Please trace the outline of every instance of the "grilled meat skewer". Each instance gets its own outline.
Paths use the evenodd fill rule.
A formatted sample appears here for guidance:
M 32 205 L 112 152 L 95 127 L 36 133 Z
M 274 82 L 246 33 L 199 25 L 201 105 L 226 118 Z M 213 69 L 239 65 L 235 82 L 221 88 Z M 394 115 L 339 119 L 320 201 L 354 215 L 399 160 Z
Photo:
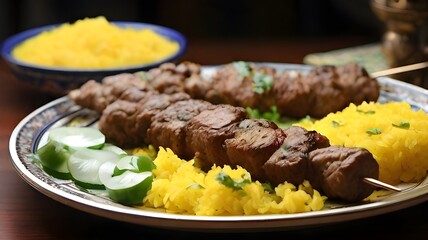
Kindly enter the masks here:
M 224 104 L 214 105 L 206 101 L 193 99 L 191 97 L 205 97 L 200 93 L 209 89 L 208 81 L 202 79 L 198 64 L 183 63 L 179 65 L 168 64 L 152 70 L 147 73 L 151 81 L 141 81 L 137 74 L 125 73 L 105 78 L 102 83 L 91 81 L 69 94 L 70 98 L 80 105 L 103 113 L 99 123 L 100 130 L 105 134 L 108 140 L 122 147 L 137 147 L 144 143 L 171 148 L 179 156 L 186 159 L 196 157 L 202 169 L 207 170 L 214 164 L 219 165 L 228 164 L 232 166 L 240 165 L 249 171 L 254 179 L 278 184 L 287 181 L 294 184 L 300 184 L 305 178 L 330 198 L 336 198 L 348 201 L 359 201 L 373 191 L 374 187 L 362 182 L 363 177 L 378 178 L 378 165 L 369 152 L 363 149 L 334 148 L 333 154 L 327 138 L 313 131 L 307 131 L 302 128 L 294 127 L 280 129 L 272 122 L 260 119 L 256 120 L 249 119 L 243 107 L 234 107 Z M 258 68 L 251 71 L 255 71 L 276 72 L 269 68 Z M 217 71 L 230 71 L 231 64 Z M 315 74 L 323 69 L 316 69 L 312 74 Z M 299 102 L 298 98 L 294 98 L 294 102 Z M 351 183 L 358 187 L 351 188 Z M 170 94 L 160 94 L 165 91 Z
M 379 86 L 376 80 L 369 77 L 368 73 L 359 64 L 351 63 L 339 66 L 322 66 L 313 68 L 306 73 L 294 71 L 280 71 L 264 66 L 257 66 L 253 64 L 240 62 L 228 64 L 220 68 L 213 77 L 212 86 L 206 94 L 205 99 L 214 103 L 225 103 L 237 106 L 256 108 L 263 112 L 268 111 L 274 104 L 277 108 L 279 113 L 283 116 L 300 118 L 308 115 L 317 118 L 323 117 L 329 113 L 339 111 L 346 107 L 351 103 L 359 104 L 365 101 L 375 101 L 379 96 Z M 248 73 L 242 73 L 242 68 L 246 68 Z M 269 81 L 273 82 L 269 87 Z
M 155 90 L 159 92 L 168 94 L 182 92 L 189 94 L 192 98 L 205 100 L 215 104 L 229 104 L 234 106 L 249 107 L 265 112 L 270 110 L 272 106 L 276 106 L 279 113 L 283 116 L 300 118 L 308 115 L 317 118 L 323 117 L 329 113 L 341 110 L 351 103 L 359 104 L 365 101 L 375 101 L 379 97 L 380 89 L 377 81 L 369 77 L 365 69 L 357 64 L 351 63 L 340 66 L 326 66 L 316 67 L 306 73 L 294 71 L 280 71 L 270 67 L 257 65 L 244 62 L 237 62 L 218 67 L 211 79 L 205 79 L 201 72 L 201 66 L 191 62 L 183 62 L 179 64 L 166 63 L 143 74 L 139 73 L 133 74 L 122 74 L 107 77 L 101 85 L 92 81 L 89 86 L 70 92 L 71 98 L 81 104 L 79 96 L 87 95 L 92 97 L 92 101 L 85 101 L 86 107 L 98 110 L 117 99 L 127 86 L 134 87 L 140 90 Z M 143 78 L 147 81 L 138 81 Z M 86 96 L 80 99 L 88 99 Z
M 239 165 L 245 168 L 252 174 L 253 178 L 265 182 L 269 182 L 276 185 L 285 181 L 295 184 L 300 184 L 303 180 L 307 179 L 320 191 L 330 198 L 351 202 L 360 201 L 369 195 L 376 188 L 361 181 L 366 177 L 378 179 L 379 169 L 377 163 L 369 152 L 363 149 L 330 146 L 327 138 L 314 131 L 308 131 L 299 127 L 292 127 L 285 129 L 278 128 L 275 123 L 264 119 L 249 119 L 244 108 L 223 104 L 215 105 L 202 100 L 192 99 L 186 93 L 162 94 L 155 91 L 136 91 L 128 89 L 122 93 L 118 100 L 108 105 L 103 111 L 98 126 L 109 141 L 123 147 L 136 147 L 145 144 L 151 144 L 156 147 L 162 146 L 170 148 L 179 156 L 185 159 L 195 158 L 202 170 L 209 170 L 213 164 L 220 166 L 227 164 L 233 166 Z M 137 102 L 125 99 L 140 100 Z

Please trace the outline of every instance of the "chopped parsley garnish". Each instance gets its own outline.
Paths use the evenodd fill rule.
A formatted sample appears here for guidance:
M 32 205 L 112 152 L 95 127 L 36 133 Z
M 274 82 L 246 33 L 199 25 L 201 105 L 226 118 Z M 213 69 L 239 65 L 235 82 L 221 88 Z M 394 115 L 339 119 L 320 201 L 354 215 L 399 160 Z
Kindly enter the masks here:
M 378 135 L 382 133 L 380 128 L 373 128 L 369 129 L 365 132 L 368 133 L 370 135 Z
M 410 123 L 406 121 L 403 121 L 398 124 L 394 124 L 393 122 L 392 126 L 403 129 L 409 129 L 410 127 Z
M 231 188 L 235 190 L 242 190 L 245 185 L 251 183 L 251 180 L 246 176 L 241 176 L 244 178 L 240 180 L 235 180 L 233 179 L 227 174 L 223 172 L 221 172 L 214 178 L 219 182 L 227 187 Z
M 376 111 L 372 110 L 365 111 L 357 109 L 356 111 L 360 113 L 367 114 L 375 114 L 375 112 Z
M 254 109 L 249 107 L 246 107 L 246 111 L 250 118 L 254 119 L 258 119 L 261 118 L 261 114 L 259 110 L 258 109 Z
M 261 113 L 258 109 L 254 109 L 249 107 L 246 107 L 246 111 L 250 119 L 266 119 L 271 121 L 275 123 L 280 128 L 286 128 L 291 126 L 295 123 L 297 123 L 301 121 L 314 121 L 310 116 L 306 116 L 305 118 L 300 119 L 281 117 L 280 113 L 279 113 L 276 105 L 274 105 L 270 107 L 270 111 Z
M 255 72 L 253 79 L 253 91 L 259 94 L 263 94 L 265 91 L 270 90 L 273 86 L 273 77 L 269 75 L 267 75 L 261 72 Z
M 145 81 L 148 81 L 149 79 L 146 71 L 140 71 L 135 74 L 141 79 Z
M 267 183 L 262 183 L 262 185 L 265 191 L 271 193 L 275 192 L 274 191 L 273 186 L 272 188 L 271 184 Z
M 239 75 L 239 79 L 242 81 L 243 79 L 247 77 L 251 77 L 253 78 L 252 87 L 253 92 L 260 94 L 262 94 L 266 91 L 271 89 L 273 87 L 273 83 L 274 81 L 272 76 L 260 71 L 253 71 L 251 67 L 247 62 L 241 61 L 236 61 L 238 62 L 233 62 L 233 65 Z
M 280 117 L 280 115 L 277 109 L 277 107 L 278 106 L 274 105 L 270 107 L 270 111 L 261 113 L 260 112 L 258 109 L 253 109 L 249 107 L 246 108 L 246 111 L 250 118 L 255 119 L 259 119 L 261 118 L 270 120 L 275 122 L 279 121 Z
M 332 126 L 335 128 L 340 126 L 343 124 L 341 122 L 333 120 L 332 122 Z
M 270 109 L 272 111 L 266 112 L 265 111 L 262 115 L 262 118 L 268 119 L 272 121 L 279 121 L 280 117 L 281 117 L 278 111 L 277 110 L 277 106 L 275 105 L 271 106 Z
M 248 63 L 247 63 L 243 61 L 237 61 L 239 62 L 234 62 L 233 65 L 238 72 L 241 80 L 245 78 L 245 77 L 249 77 L 251 74 L 251 69 Z

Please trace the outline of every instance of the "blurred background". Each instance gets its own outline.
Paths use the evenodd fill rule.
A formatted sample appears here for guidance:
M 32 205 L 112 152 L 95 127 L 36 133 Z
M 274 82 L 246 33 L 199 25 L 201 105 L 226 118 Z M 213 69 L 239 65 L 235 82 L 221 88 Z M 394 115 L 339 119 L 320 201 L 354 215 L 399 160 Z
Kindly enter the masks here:
M 356 35 L 370 37 L 374 40 L 379 38 L 381 25 L 379 21 L 371 11 L 368 0 L 284 0 L 280 1 L 274 0 L 183 0 L 173 1 L 163 0 L 149 1 L 127 0 L 114 1 L 94 0 L 75 0 L 71 1 L 49 0 L 2 0 L 2 6 L 0 10 L 0 41 L 8 36 L 29 28 L 63 22 L 72 22 L 87 17 L 105 16 L 109 21 L 134 21 L 154 23 L 174 28 L 184 33 L 190 40 L 219 38 L 224 39 L 287 39 L 322 36 L 343 36 Z

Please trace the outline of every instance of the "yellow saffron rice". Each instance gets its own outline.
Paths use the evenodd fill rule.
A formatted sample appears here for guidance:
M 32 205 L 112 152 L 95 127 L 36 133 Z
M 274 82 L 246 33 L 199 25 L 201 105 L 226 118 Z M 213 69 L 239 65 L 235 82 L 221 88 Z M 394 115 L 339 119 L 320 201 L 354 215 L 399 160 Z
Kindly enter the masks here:
M 169 213 L 186 214 L 208 216 L 249 215 L 289 213 L 294 213 L 314 211 L 323 209 L 326 197 L 321 195 L 306 181 L 297 187 L 288 183 L 281 184 L 274 189 L 274 192 L 270 193 L 264 189 L 263 185 L 257 181 L 252 181 L 246 184 L 240 189 L 236 189 L 227 186 L 216 180 L 216 176 L 221 172 L 228 175 L 235 181 L 239 182 L 251 177 L 249 173 L 244 169 L 240 167 L 233 169 L 229 166 L 219 167 L 214 165 L 211 170 L 206 173 L 194 166 L 194 160 L 187 161 L 179 158 L 169 149 L 160 148 L 157 156 L 154 162 L 157 167 L 153 172 L 155 176 L 152 186 L 145 199 L 142 208 L 161 209 Z
M 149 29 L 143 29 L 139 30 L 130 28 L 121 28 L 108 22 L 103 16 L 93 18 L 87 18 L 79 20 L 72 24 L 68 23 L 63 24 L 58 27 L 48 31 L 45 31 L 25 41 L 19 45 L 12 51 L 12 55 L 22 61 L 38 65 L 71 68 L 101 68 L 122 67 L 149 63 L 169 57 L 178 51 L 179 47 L 178 43 L 170 40 Z
M 315 122 L 303 121 L 297 124 L 310 130 L 315 130 L 329 138 L 332 145 L 342 145 L 348 147 L 360 147 L 365 148 L 371 152 L 379 164 L 380 170 L 380 180 L 392 184 L 397 184 L 401 182 L 418 182 L 425 178 L 428 170 L 428 114 L 422 110 L 414 111 L 408 103 L 404 102 L 391 102 L 387 103 L 369 102 L 365 102 L 360 105 L 351 104 L 343 110 L 336 113 L 332 113 L 321 119 Z

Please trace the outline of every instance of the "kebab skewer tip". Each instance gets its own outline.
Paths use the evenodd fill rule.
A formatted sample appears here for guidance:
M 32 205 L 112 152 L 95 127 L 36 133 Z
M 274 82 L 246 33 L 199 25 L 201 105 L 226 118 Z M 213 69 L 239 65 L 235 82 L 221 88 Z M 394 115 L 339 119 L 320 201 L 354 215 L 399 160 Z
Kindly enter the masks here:
M 364 180 L 363 181 L 368 184 L 384 189 L 389 190 L 396 192 L 400 192 L 403 190 L 399 188 L 381 181 L 377 179 L 366 177 L 362 179 Z

